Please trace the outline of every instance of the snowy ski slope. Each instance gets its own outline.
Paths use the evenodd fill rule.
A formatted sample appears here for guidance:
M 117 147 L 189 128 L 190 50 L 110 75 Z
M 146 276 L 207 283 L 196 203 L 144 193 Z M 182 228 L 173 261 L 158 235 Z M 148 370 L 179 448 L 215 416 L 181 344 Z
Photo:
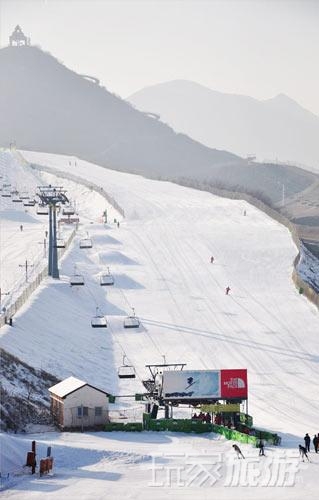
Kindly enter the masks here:
M 301 442 L 305 432 L 318 433 L 319 318 L 317 309 L 295 290 L 291 277 L 293 260 L 297 252 L 287 229 L 243 201 L 232 201 L 170 183 L 151 180 L 102 168 L 80 160 L 70 166 L 68 157 L 24 152 L 26 160 L 69 172 L 101 186 L 124 208 L 126 216 L 118 227 L 111 221 L 119 217 L 99 195 L 69 181 L 56 179 L 59 185 L 64 184 L 80 211 L 81 223 L 78 234 L 60 266 L 61 281 L 47 279 L 14 319 L 15 326 L 1 328 L 1 346 L 36 367 L 43 367 L 61 378 L 72 374 L 114 394 L 131 394 L 144 391 L 140 380 L 148 374 L 143 366 L 147 363 L 161 362 L 164 354 L 168 362 L 186 362 L 189 369 L 222 368 L 248 368 L 249 386 L 249 412 L 254 418 L 254 425 L 280 432 L 285 443 Z M 125 352 L 138 373 L 137 380 L 120 382 L 115 374 Z M 5 256 L 12 267 L 24 255 L 30 243 L 24 230 L 15 241 L 15 253 Z M 123 320 L 133 305 L 143 324 L 139 330 L 123 330 Z M 97 305 L 106 314 L 109 325 L 107 329 L 92 329 L 89 323 Z M 76 290 L 67 284 L 75 266 L 85 277 L 86 285 Z M 99 287 L 99 274 L 109 268 L 115 278 L 115 287 Z M 88 232 L 93 241 L 93 249 L 79 250 L 79 240 Z M 105 226 L 101 223 L 101 214 L 106 207 L 109 212 L 111 223 Z M 27 173 L 13 162 L 18 180 Z M 128 436 L 133 450 L 140 438 Z M 2 213 L 2 230 L 11 225 Z M 42 179 L 54 183 L 54 177 L 47 174 Z M 229 444 L 222 441 L 220 450 L 229 449 Z M 194 437 L 194 446 L 199 446 L 202 438 Z M 225 296 L 225 288 L 231 286 L 230 296 Z M 210 265 L 211 254 L 216 260 Z M 68 439 L 57 436 L 55 440 Z

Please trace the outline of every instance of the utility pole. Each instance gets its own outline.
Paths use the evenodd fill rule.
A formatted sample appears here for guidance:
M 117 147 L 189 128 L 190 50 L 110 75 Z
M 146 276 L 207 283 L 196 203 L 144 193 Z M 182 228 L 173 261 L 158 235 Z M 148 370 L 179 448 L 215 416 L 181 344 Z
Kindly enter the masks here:
M 34 266 L 28 263 L 27 258 L 25 261 L 25 264 L 21 265 L 18 266 L 24 268 L 25 268 L 25 281 L 28 282 L 28 268 L 30 267 L 34 267 Z
M 285 202 L 285 186 L 286 185 L 282 184 L 282 206 L 284 206 Z
M 9 293 L 11 292 L 2 292 L 1 286 L 0 288 L 0 314 L 2 311 L 1 305 L 2 301 L 2 296 L 7 295 L 11 294 Z

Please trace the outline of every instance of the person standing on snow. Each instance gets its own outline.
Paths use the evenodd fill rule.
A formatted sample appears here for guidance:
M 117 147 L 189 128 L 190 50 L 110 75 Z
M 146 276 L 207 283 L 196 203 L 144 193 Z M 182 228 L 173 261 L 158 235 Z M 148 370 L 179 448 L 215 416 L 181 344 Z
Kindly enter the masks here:
M 310 444 L 311 440 L 309 435 L 307 432 L 304 438 L 305 446 L 307 452 L 310 452 Z
M 212 255 L 210 261 L 212 263 L 214 262 L 214 258 Z
M 318 453 L 319 439 L 319 434 L 318 436 L 314 435 L 313 442 L 314 448 L 316 453 Z
M 259 443 L 259 456 L 265 456 L 264 451 L 264 444 L 262 440 Z
M 225 294 L 228 295 L 231 289 L 228 285 L 225 290 Z

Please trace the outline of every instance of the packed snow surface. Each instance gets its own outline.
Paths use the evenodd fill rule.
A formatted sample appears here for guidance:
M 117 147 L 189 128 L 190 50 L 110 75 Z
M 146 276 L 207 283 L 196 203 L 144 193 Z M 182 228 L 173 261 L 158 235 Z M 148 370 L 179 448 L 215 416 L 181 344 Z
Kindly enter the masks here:
M 282 452 L 293 453 L 297 444 L 302 443 L 305 432 L 318 433 L 319 318 L 317 309 L 296 291 L 291 278 L 293 262 L 297 252 L 287 229 L 244 201 L 232 201 L 170 183 L 151 180 L 102 168 L 84 161 L 62 156 L 23 152 L 26 160 L 67 172 L 101 187 L 113 197 L 125 211 L 124 219 L 97 193 L 77 184 L 45 174 L 41 180 L 65 186 L 70 197 L 75 200 L 80 214 L 80 226 L 70 248 L 60 263 L 60 280 L 46 279 L 14 318 L 14 327 L 5 326 L 1 330 L 1 346 L 33 366 L 42 367 L 61 378 L 73 376 L 113 394 L 122 395 L 144 392 L 141 380 L 149 375 L 144 364 L 162 362 L 164 355 L 167 362 L 186 362 L 189 369 L 248 368 L 249 412 L 254 418 L 254 425 L 280 433 L 284 443 Z M 166 455 L 220 452 L 224 468 L 232 445 L 222 438 L 171 434 L 102 434 L 51 434 L 36 439 L 56 446 L 57 477 L 20 483 L 3 494 L 8 498 L 42 498 L 44 493 L 47 498 L 115 498 L 122 494 L 130 498 L 198 497 L 209 498 L 218 493 L 219 498 L 299 498 L 304 491 L 299 483 L 293 488 L 242 487 L 211 489 L 186 487 L 150 486 L 153 473 L 143 467 L 157 451 L 164 453 L 161 460 L 167 465 L 180 460 Z M 6 205 L 2 213 L 2 231 L 9 236 L 13 218 L 15 225 L 14 248 L 0 262 L 13 269 L 22 262 L 31 242 L 32 224 L 19 233 L 20 220 L 12 216 L 13 204 L 4 198 Z M 314 488 L 319 459 L 314 456 L 312 465 L 298 472 L 299 481 Z M 117 379 L 117 368 L 121 365 L 123 353 L 136 370 L 137 379 L 124 381 Z M 142 326 L 137 330 L 124 330 L 123 321 L 134 306 Z M 29 168 L 13 160 L 11 170 L 21 184 L 24 175 L 39 175 Z M 91 329 L 91 321 L 97 309 L 107 317 L 108 328 Z M 101 287 L 98 281 L 108 266 L 115 280 L 114 287 Z M 85 286 L 71 287 L 68 280 L 75 270 L 85 278 Z M 79 241 L 89 236 L 93 244 L 91 249 L 79 249 Z M 102 224 L 102 213 L 107 208 L 109 216 L 108 225 Z M 243 446 L 248 455 L 256 456 L 256 450 Z M 21 443 L 30 437 L 11 437 Z M 1 167 L 4 172 L 9 161 L 8 157 Z M 224 294 L 227 286 L 231 288 L 229 295 Z M 271 456 L 280 452 L 272 449 Z M 35 217 L 31 209 L 27 215 Z M 118 228 L 114 218 L 121 222 Z

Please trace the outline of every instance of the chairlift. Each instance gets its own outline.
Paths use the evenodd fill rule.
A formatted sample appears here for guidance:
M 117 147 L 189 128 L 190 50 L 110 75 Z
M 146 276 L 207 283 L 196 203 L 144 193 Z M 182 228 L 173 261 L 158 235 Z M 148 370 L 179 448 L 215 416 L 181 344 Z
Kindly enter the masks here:
M 76 269 L 76 265 L 74 268 L 74 273 L 70 278 L 70 285 L 73 286 L 81 286 L 85 284 L 84 277 L 83 275 L 77 273 Z
M 1 195 L 2 197 L 11 198 L 11 193 L 7 191 L 3 191 Z
M 118 369 L 118 377 L 122 379 L 131 379 L 136 377 L 136 375 L 134 367 L 131 365 L 126 364 L 125 361 L 126 355 L 123 355 L 123 363 Z
M 22 193 L 20 196 L 21 199 L 24 200 L 28 200 L 29 199 L 29 195 L 25 193 Z
M 75 214 L 75 209 L 70 205 L 63 207 L 62 212 L 63 216 L 64 215 L 70 216 Z
M 56 248 L 65 248 L 66 244 L 65 245 L 65 240 L 61 238 L 57 238 L 56 243 Z
M 105 316 L 99 312 L 99 308 L 97 306 L 96 309 L 96 315 L 92 318 L 91 322 L 91 326 L 94 328 L 106 328 L 107 326 L 107 322 Z
M 87 232 L 87 237 L 80 240 L 79 244 L 79 248 L 81 249 L 85 249 L 92 248 L 93 244 L 92 241 Z
M 12 198 L 12 202 L 17 203 L 22 203 L 22 199 L 19 196 L 17 192 Z
M 138 317 L 136 317 L 134 308 L 132 308 L 133 313 L 129 316 L 124 319 L 124 328 L 137 328 L 140 326 L 140 322 Z
M 107 269 L 107 274 L 104 274 L 100 276 L 100 285 L 103 286 L 107 286 L 114 285 L 114 278 L 110 272 L 108 267 Z
M 39 215 L 48 215 L 48 207 L 45 205 L 39 204 L 37 208 L 36 213 Z
M 34 200 L 28 199 L 30 200 L 25 200 L 23 203 L 24 206 L 33 206 L 31 207 L 35 206 L 36 203 L 35 200 Z M 21 198 L 20 201 L 22 201 Z

